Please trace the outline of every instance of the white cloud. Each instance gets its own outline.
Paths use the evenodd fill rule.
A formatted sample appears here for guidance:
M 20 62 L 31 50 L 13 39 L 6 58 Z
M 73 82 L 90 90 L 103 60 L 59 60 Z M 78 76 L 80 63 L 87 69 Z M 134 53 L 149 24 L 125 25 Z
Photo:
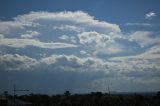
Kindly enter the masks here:
M 148 31 L 137 31 L 133 33 L 130 35 L 129 41 L 130 40 L 131 41 L 135 41 L 142 47 L 144 47 L 150 45 L 155 44 L 159 42 L 159 38 L 152 37 L 153 33 Z
M 111 38 L 107 35 L 101 34 L 94 31 L 92 32 L 85 32 L 78 34 L 79 39 L 81 44 L 95 44 L 97 46 L 106 46 L 106 44 L 110 39 Z
M 49 12 L 32 12 L 28 14 L 23 15 L 19 15 L 19 16 L 14 18 L 15 20 L 15 21 L 25 24 L 31 23 L 41 20 L 59 21 L 65 21 L 72 22 L 79 25 L 87 26 L 91 28 L 93 27 L 94 28 L 99 28 L 104 29 L 108 32 L 120 32 L 120 30 L 119 26 L 115 24 L 111 24 L 107 22 L 103 21 L 95 20 L 94 17 L 93 17 L 86 13 L 82 11 L 70 12 L 66 12 L 67 11 L 63 12 L 55 12 L 57 13 Z M 71 26 L 67 28 L 73 29 L 73 25 L 71 28 Z M 78 27 L 74 27 L 74 29 L 76 28 Z
M 84 45 L 83 48 L 88 49 L 90 49 L 89 53 L 91 53 L 91 55 L 95 56 L 100 53 L 101 54 L 106 54 L 104 55 L 108 54 L 119 53 L 123 51 L 124 50 L 123 47 L 124 49 L 123 45 L 119 44 L 114 41 L 115 37 L 116 36 L 112 36 L 112 34 L 108 35 L 104 34 L 97 33 L 99 32 L 91 31 L 93 32 L 85 32 L 78 34 L 79 40 L 80 40 L 79 42 Z M 119 36 L 121 36 L 120 34 Z
M 71 36 L 63 35 L 58 38 L 65 41 L 73 42 L 71 43 L 77 43 L 76 37 L 75 36 Z
M 35 31 L 26 31 L 26 33 L 21 35 L 22 38 L 32 38 L 40 34 L 39 32 Z
M 32 39 L 15 39 L 3 38 L 5 39 L 0 39 L 0 45 L 2 45 L 12 47 L 19 48 L 23 48 L 27 46 L 35 46 L 41 48 L 56 49 L 60 48 L 64 48 L 77 47 L 76 45 L 64 43 L 57 43 L 59 42 L 55 43 L 48 43 L 42 42 L 38 40 Z
M 53 26 L 53 29 L 57 29 L 66 31 L 70 30 L 69 31 L 81 32 L 85 29 L 83 29 L 74 25 L 64 25 L 62 26 Z
M 9 29 L 18 29 L 16 28 L 20 29 L 23 29 L 24 28 L 22 24 L 22 23 L 15 21 L 0 21 L 0 33 L 7 33 L 11 30 Z
M 155 46 L 151 48 L 146 51 L 146 52 L 132 56 L 114 57 L 109 59 L 111 62 L 107 64 L 109 64 L 117 69 L 122 71 L 126 71 L 128 72 L 133 71 L 137 71 L 139 72 L 147 70 L 151 71 L 158 70 L 160 69 L 159 62 L 160 64 L 160 46 Z
M 73 69 L 75 68 L 88 68 L 96 70 L 102 70 L 108 65 L 114 69 L 120 70 L 130 70 L 137 69 L 134 67 L 138 67 L 138 69 L 144 68 L 147 69 L 156 67 L 157 63 L 154 64 L 156 55 L 150 55 L 152 54 L 147 55 L 143 54 L 149 58 L 154 62 L 149 64 L 149 59 L 144 59 L 136 56 L 128 57 L 130 59 L 125 59 L 119 60 L 118 57 L 116 63 L 113 57 L 111 61 L 96 58 L 97 54 L 101 53 L 106 55 L 111 54 L 123 52 L 124 48 L 121 43 L 117 43 L 115 39 L 125 39 L 133 41 L 138 43 L 141 47 L 145 47 L 149 45 L 154 45 L 159 43 L 159 38 L 154 36 L 152 32 L 144 31 L 137 31 L 132 33 L 128 38 L 124 38 L 118 25 L 109 23 L 108 22 L 96 20 L 95 18 L 84 12 L 80 11 L 75 12 L 33 12 L 15 17 L 13 21 L 8 21 L 0 22 L 0 31 L 1 35 L 0 44 L 1 45 L 17 48 L 23 48 L 29 46 L 33 46 L 41 48 L 51 49 L 64 48 L 77 47 L 79 44 L 80 53 L 83 58 L 73 55 L 68 55 L 70 56 L 65 55 L 59 54 L 48 57 L 42 55 L 40 61 L 50 66 L 54 65 L 60 67 L 69 67 Z M 147 23 L 128 23 L 125 25 L 134 25 L 151 26 Z M 148 17 L 153 17 L 154 15 L 153 13 Z M 9 33 L 12 29 L 14 33 Z M 13 30 L 16 29 L 16 31 Z
M 83 11 L 69 12 L 63 11 L 65 12 L 33 12 L 17 16 L 11 21 L 0 21 L 0 48 L 1 46 L 0 55 L 0 70 L 35 70 L 47 72 L 54 71 L 58 72 L 67 73 L 64 71 L 74 71 L 73 73 L 79 72 L 84 74 L 78 76 L 84 76 L 88 78 L 88 73 L 93 76 L 92 81 L 106 77 L 106 76 L 111 78 L 120 80 L 121 78 L 128 79 L 136 77 L 142 77 L 147 79 L 155 77 L 158 78 L 160 74 L 160 60 L 160 46 L 158 46 L 160 43 L 160 38 L 152 32 L 146 31 L 138 31 L 131 33 L 127 36 L 120 31 L 119 25 L 114 24 L 103 21 L 98 20 Z M 125 25 L 132 26 L 153 26 L 148 23 L 128 23 Z M 131 56 L 123 56 L 131 51 L 127 48 L 132 49 L 131 52 L 135 55 L 129 54 Z M 144 49 L 145 53 L 136 54 L 140 52 L 139 49 Z M 148 83 L 140 79 L 135 82 Z M 50 49 L 57 49 L 59 48 L 67 48 L 69 49 L 52 50 Z M 145 48 L 140 48 L 137 44 L 138 44 Z M 153 48 L 147 49 L 146 48 L 152 47 Z M 156 81 L 154 79 L 151 83 Z M 69 48 L 75 48 L 74 50 Z M 133 49 L 134 47 L 138 49 Z M 71 79 L 67 77 L 66 79 Z M 37 47 L 39 48 L 32 48 Z
M 104 46 L 107 44 L 105 43 L 109 38 L 109 36 L 113 36 L 112 37 L 121 31 L 118 25 L 110 23 L 103 21 L 96 20 L 95 18 L 86 13 L 82 11 L 70 12 L 71 11 L 65 12 L 67 11 L 61 12 L 43 12 L 39 11 L 41 12 L 31 12 L 27 14 L 19 15 L 13 18 L 13 21 L 4 21 L 0 22 L 0 33 L 5 35 L 5 39 L 0 44 L 12 47 L 25 47 L 29 45 L 44 48 L 59 48 L 63 47 L 60 45 L 64 45 L 66 47 L 76 47 L 70 43 L 75 43 L 74 44 L 78 43 L 78 35 L 86 33 L 97 33 L 97 40 L 92 40 L 93 42 L 96 41 L 96 46 Z M 47 43 L 52 41 L 55 42 L 55 41 L 60 43 L 59 44 L 53 43 L 55 44 Z M 58 31 L 60 30 L 64 30 L 64 32 L 62 31 Z M 46 41 L 44 42 L 39 42 L 41 41 Z M 23 43 L 21 44 L 19 46 L 19 43 Z M 10 38 L 14 38 L 15 39 L 10 39 Z M 26 42 L 31 42 L 29 43 Z
M 1 69 L 8 71 L 17 70 L 21 70 L 25 69 L 23 70 L 31 69 L 35 66 L 39 64 L 39 63 L 36 59 L 32 59 L 32 58 L 26 56 L 22 56 L 18 54 L 6 54 L 4 55 L 0 55 L 0 65 Z
M 71 36 L 70 39 L 71 42 L 73 43 L 77 43 L 76 37 L 75 36 Z
M 63 68 L 67 70 L 69 68 L 71 70 L 72 70 L 76 71 L 77 69 L 77 68 L 81 70 L 79 71 L 84 71 L 92 69 L 93 71 L 98 70 L 99 70 L 103 69 L 107 67 L 107 64 L 103 63 L 103 61 L 101 59 L 89 57 L 85 58 L 81 58 L 74 55 L 54 55 L 44 58 L 41 59 L 41 62 L 46 64 L 54 68 Z
M 55 64 L 55 66 L 67 66 L 75 68 L 76 66 L 79 67 L 77 66 L 82 66 L 83 64 L 83 63 L 82 59 L 79 58 L 73 55 L 68 56 L 66 55 L 54 55 L 41 59 L 41 62 L 43 62 L 49 65 L 52 64 L 52 65 Z
M 152 26 L 152 24 L 148 23 L 126 23 L 127 26 Z
M 149 74 L 155 77 L 160 74 L 160 72 L 158 71 L 160 68 L 159 64 L 160 62 L 160 51 L 159 46 L 154 46 L 146 51 L 146 52 L 136 55 L 132 56 L 128 56 L 116 57 L 110 58 L 106 60 L 98 59 L 100 58 L 90 57 L 80 57 L 73 55 L 54 55 L 44 58 L 41 59 L 40 62 L 45 64 L 52 69 L 56 68 L 60 68 L 65 70 L 82 71 L 91 71 L 89 70 L 96 71 L 103 71 L 107 74 L 109 75 L 116 74 L 112 76 L 127 77 L 138 77 L 142 75 L 147 75 Z
M 87 52 L 83 50 L 82 51 L 81 49 L 80 54 L 84 55 L 88 53 Z
M 149 85 L 156 83 L 157 85 L 159 81 L 160 83 L 160 78 L 156 77 L 157 78 L 140 78 L 132 79 L 133 84 L 134 83 L 145 84 L 151 84 Z
M 113 54 L 119 53 L 124 51 L 124 49 L 122 45 L 118 44 L 117 44 L 113 42 L 113 43 L 110 44 L 105 47 L 97 48 L 93 53 L 94 57 L 95 56 L 99 54 L 103 54 L 106 55 L 110 54 L 108 55 Z
M 69 38 L 69 36 L 65 35 L 63 35 L 59 37 L 59 39 L 64 40 L 68 40 Z
M 0 34 L 0 39 L 4 38 L 4 35 L 2 34 Z
M 147 19 L 151 19 L 156 16 L 156 13 L 152 12 L 150 12 L 146 14 L 145 17 Z

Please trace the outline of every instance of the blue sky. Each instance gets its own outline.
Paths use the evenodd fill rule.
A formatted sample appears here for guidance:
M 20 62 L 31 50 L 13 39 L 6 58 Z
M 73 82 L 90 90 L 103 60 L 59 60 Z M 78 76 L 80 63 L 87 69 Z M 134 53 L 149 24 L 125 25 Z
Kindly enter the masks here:
M 127 91 L 131 92 L 142 91 L 156 91 L 160 89 L 160 66 L 159 68 L 160 60 L 160 6 L 159 8 L 160 1 L 156 0 L 123 0 L 119 1 L 111 0 L 63 0 L 59 1 L 53 0 L 47 0 L 43 1 L 35 0 L 16 0 L 12 1 L 6 0 L 1 0 L 0 3 L 0 92 L 7 90 L 11 93 L 13 84 L 16 83 L 18 88 L 26 88 L 31 89 L 31 92 L 40 93 L 47 93 L 49 94 L 62 93 L 67 90 L 69 90 L 74 93 L 82 93 L 94 91 L 100 91 L 105 92 L 108 85 L 110 86 L 111 91 Z

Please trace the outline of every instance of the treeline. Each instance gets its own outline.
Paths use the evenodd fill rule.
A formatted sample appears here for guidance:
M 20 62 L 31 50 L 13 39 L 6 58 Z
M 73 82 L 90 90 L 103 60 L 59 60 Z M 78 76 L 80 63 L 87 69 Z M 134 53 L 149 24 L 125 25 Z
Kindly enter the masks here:
M 144 96 L 136 94 L 132 95 L 116 95 L 110 94 L 110 95 L 106 93 L 105 94 L 100 92 L 92 92 L 89 94 L 76 94 L 70 95 L 72 94 L 68 91 L 67 91 L 62 95 L 55 95 L 51 96 L 43 94 L 33 94 L 18 96 L 17 98 L 27 102 L 31 102 L 33 106 L 160 106 L 160 92 L 157 93 L 157 96 Z

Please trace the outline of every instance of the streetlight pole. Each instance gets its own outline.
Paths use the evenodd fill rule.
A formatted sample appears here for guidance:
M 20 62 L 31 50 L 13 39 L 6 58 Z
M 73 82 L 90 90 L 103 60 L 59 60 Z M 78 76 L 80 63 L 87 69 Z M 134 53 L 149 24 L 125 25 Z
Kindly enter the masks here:
M 13 87 L 13 94 L 14 92 L 13 99 L 14 101 L 13 101 L 15 105 L 15 101 L 16 92 L 21 91 L 28 91 L 30 90 L 22 89 L 16 89 L 16 84 L 14 84 Z

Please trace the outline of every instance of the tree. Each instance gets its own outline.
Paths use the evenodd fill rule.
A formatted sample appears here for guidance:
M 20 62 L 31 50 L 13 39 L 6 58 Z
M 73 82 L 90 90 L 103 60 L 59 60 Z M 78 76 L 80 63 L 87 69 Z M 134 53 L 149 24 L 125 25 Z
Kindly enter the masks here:
M 64 95 L 66 96 L 70 96 L 72 94 L 68 91 L 65 91 Z
M 160 91 L 157 92 L 157 96 L 160 100 Z
M 5 97 L 8 97 L 9 95 L 8 91 L 4 91 L 4 93 L 3 93 Z

